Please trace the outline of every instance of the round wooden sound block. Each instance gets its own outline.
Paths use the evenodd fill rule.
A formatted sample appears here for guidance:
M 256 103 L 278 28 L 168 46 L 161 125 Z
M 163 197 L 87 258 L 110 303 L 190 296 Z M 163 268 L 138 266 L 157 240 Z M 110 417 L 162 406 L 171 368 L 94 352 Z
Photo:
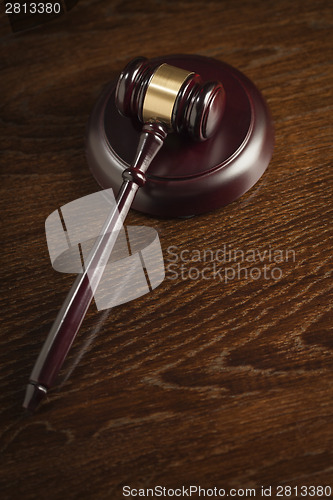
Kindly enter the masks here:
M 207 57 L 192 55 L 172 55 L 153 60 L 199 73 L 204 81 L 218 80 L 223 84 L 226 95 L 225 111 L 217 133 L 205 142 L 198 142 L 174 133 L 169 134 L 164 144 L 147 171 L 147 182 L 138 192 L 133 204 L 134 209 L 152 215 L 168 217 L 183 217 L 210 211 L 234 201 L 251 188 L 261 177 L 268 165 L 272 155 L 274 142 L 274 134 L 272 122 L 267 106 L 261 94 L 252 82 L 240 72 L 227 64 Z M 96 103 L 88 123 L 86 146 L 87 160 L 94 177 L 103 188 L 112 188 L 116 194 L 122 182 L 122 171 L 130 166 L 134 159 L 142 126 L 139 121 L 121 116 L 115 105 L 115 87 L 117 82 L 111 82 Z

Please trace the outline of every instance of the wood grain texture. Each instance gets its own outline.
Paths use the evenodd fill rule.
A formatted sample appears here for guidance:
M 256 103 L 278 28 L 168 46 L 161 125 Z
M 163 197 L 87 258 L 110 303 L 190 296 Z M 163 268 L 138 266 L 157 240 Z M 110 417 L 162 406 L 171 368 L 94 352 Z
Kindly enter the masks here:
M 180 1 L 105 1 L 81 0 L 67 15 L 39 28 L 14 35 L 1 23 L 1 189 L 2 238 L 1 349 L 1 499 L 121 499 L 123 484 L 136 488 L 160 485 L 172 488 L 194 484 L 207 487 L 260 489 L 260 485 L 333 485 L 332 324 L 332 169 L 332 9 L 329 1 Z M 188 220 L 156 220 L 131 211 L 127 222 L 157 228 L 166 259 L 171 257 L 168 248 L 173 245 L 183 250 L 249 249 L 295 251 L 295 258 L 278 264 L 268 259 L 241 263 L 246 270 L 279 267 L 283 273 L 279 279 L 251 279 L 244 274 L 226 283 L 217 279 L 174 279 L 169 269 L 163 283 L 151 293 L 125 305 L 99 312 L 91 307 L 57 386 L 32 418 L 22 414 L 21 406 L 25 385 L 38 352 L 74 277 L 51 270 L 44 234 L 44 220 L 56 208 L 99 189 L 87 167 L 84 152 L 85 123 L 102 86 L 115 77 L 130 59 L 140 54 L 149 57 L 178 52 L 212 56 L 238 68 L 256 83 L 268 101 L 276 127 L 276 146 L 272 162 L 261 181 L 241 199 L 220 210 Z M 194 261 L 185 265 L 202 270 L 208 263 Z

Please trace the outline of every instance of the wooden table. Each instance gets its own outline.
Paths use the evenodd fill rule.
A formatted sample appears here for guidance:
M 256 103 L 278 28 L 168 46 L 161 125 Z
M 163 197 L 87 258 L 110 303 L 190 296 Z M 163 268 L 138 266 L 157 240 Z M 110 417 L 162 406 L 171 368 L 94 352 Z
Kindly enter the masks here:
M 81 0 L 68 14 L 30 31 L 11 34 L 2 16 L 1 50 L 2 277 L 1 310 L 1 446 L 2 454 L 1 499 L 121 499 L 126 485 L 132 488 L 199 486 L 205 488 L 244 489 L 235 498 L 250 497 L 250 487 L 261 497 L 261 486 L 271 487 L 274 499 L 279 485 L 292 487 L 290 498 L 300 497 L 301 486 L 333 486 L 332 366 L 331 263 L 332 145 L 332 80 L 332 14 L 330 1 L 222 2 L 106 1 Z M 140 54 L 149 57 L 178 52 L 211 56 L 237 67 L 255 82 L 269 103 L 276 127 L 275 153 L 266 174 L 249 193 L 225 208 L 187 220 L 160 220 L 130 211 L 127 224 L 151 226 L 158 231 L 167 265 L 171 246 L 181 250 L 227 250 L 257 251 L 255 262 L 234 260 L 231 266 L 244 268 L 233 280 L 176 278 L 167 270 L 164 282 L 150 294 L 103 312 L 92 305 L 61 375 L 62 381 L 48 396 L 34 416 L 26 417 L 20 406 L 32 366 L 74 276 L 52 271 L 45 239 L 44 221 L 50 213 L 65 204 L 100 189 L 87 168 L 84 150 L 85 124 L 102 86 L 114 78 L 130 59 Z M 186 262 L 202 271 L 205 262 Z M 280 263 L 271 256 L 279 250 Z

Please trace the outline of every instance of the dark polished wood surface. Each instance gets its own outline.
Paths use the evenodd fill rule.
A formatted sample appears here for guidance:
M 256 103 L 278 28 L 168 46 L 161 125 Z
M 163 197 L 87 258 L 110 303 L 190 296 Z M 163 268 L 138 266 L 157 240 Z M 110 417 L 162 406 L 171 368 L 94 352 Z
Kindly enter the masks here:
M 261 486 L 333 486 L 332 321 L 331 269 L 332 139 L 332 65 L 332 14 L 330 1 L 206 2 L 102 1 L 82 0 L 67 14 L 32 31 L 10 34 L 4 14 L 1 18 L 1 210 L 2 218 L 1 369 L 1 499 L 123 498 L 122 487 L 142 488 L 160 485 L 170 488 L 193 485 L 209 488 L 256 488 L 259 497 Z M 61 375 L 61 380 L 32 417 L 24 415 L 21 405 L 29 374 L 49 329 L 75 277 L 52 271 L 46 246 L 44 224 L 46 217 L 58 207 L 100 189 L 87 168 L 84 150 L 85 124 L 96 99 L 106 83 L 115 77 L 130 59 L 140 54 L 149 57 L 178 52 L 211 56 L 235 66 L 253 80 L 268 101 L 276 127 L 276 145 L 272 161 L 265 175 L 249 193 L 227 207 L 187 220 L 159 220 L 131 211 L 126 223 L 157 228 L 167 265 L 171 244 L 180 250 L 242 250 L 259 249 L 254 262 L 247 260 L 221 264 L 222 269 L 240 264 L 245 270 L 232 280 L 176 278 L 168 269 L 164 282 L 151 293 L 114 309 L 99 312 L 92 305 Z M 185 262 L 201 272 L 208 262 Z M 281 263 L 272 261 L 273 252 L 280 251 Z

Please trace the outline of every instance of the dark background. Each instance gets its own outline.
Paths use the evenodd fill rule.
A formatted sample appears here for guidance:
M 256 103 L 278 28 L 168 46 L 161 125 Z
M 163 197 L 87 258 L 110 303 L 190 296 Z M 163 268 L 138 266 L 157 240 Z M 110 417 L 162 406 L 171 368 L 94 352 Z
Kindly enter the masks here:
M 6 15 L 1 14 L 1 215 L 2 224 L 1 361 L 1 499 L 122 498 L 122 485 L 138 487 L 197 485 L 204 487 L 244 488 L 283 485 L 333 485 L 332 370 L 331 262 L 332 74 L 332 13 L 329 1 L 146 1 L 104 1 L 80 0 L 70 12 L 33 30 L 12 34 Z M 212 280 L 165 280 L 155 291 L 127 304 L 100 313 L 92 305 L 61 375 L 63 380 L 48 396 L 33 418 L 24 416 L 21 407 L 26 382 L 37 355 L 74 277 L 52 271 L 43 230 L 46 217 L 58 207 L 100 189 L 87 168 L 84 151 L 85 124 L 95 101 L 106 83 L 116 77 L 125 64 L 138 54 L 150 57 L 179 52 L 213 57 L 237 67 L 256 83 L 270 106 L 276 129 L 275 153 L 266 174 L 249 193 L 225 208 L 188 220 L 159 220 L 131 211 L 127 223 L 157 228 L 164 252 L 172 244 L 182 249 L 217 250 L 225 243 L 233 249 L 294 249 L 297 259 L 279 264 L 283 272 L 280 280 L 235 279 L 227 284 Z

